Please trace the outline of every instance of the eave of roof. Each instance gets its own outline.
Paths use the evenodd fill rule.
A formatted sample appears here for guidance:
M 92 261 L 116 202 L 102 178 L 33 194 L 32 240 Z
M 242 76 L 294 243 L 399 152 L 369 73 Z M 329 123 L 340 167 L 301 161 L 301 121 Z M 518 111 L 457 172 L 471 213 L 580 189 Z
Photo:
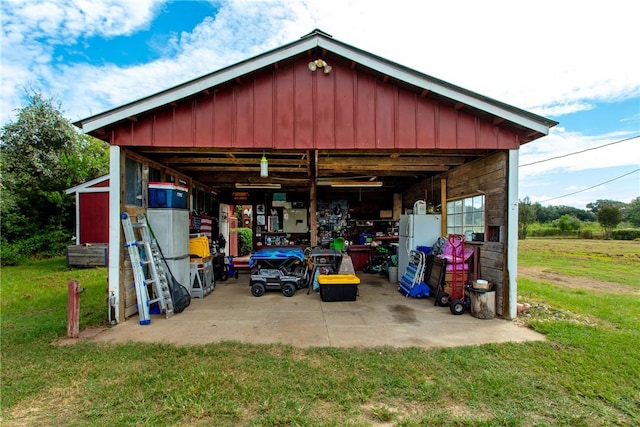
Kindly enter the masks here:
M 488 113 L 536 132 L 542 135 L 548 135 L 549 128 L 559 124 L 557 122 L 446 82 L 385 59 L 336 40 L 322 31 L 316 29 L 301 39 L 246 60 L 144 98 L 74 122 L 76 126 L 89 133 L 114 124 L 120 121 L 186 98 L 287 59 L 304 53 L 317 47 L 326 50 L 393 78 L 464 104 L 472 108 Z

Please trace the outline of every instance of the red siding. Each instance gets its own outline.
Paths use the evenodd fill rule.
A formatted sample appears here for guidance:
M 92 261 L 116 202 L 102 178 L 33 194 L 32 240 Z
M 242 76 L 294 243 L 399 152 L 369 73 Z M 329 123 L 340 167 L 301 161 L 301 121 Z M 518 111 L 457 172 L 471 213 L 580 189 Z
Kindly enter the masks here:
M 274 147 L 281 148 L 289 148 L 294 146 L 294 111 L 291 107 L 294 101 L 293 68 L 289 67 L 278 71 L 275 78 L 275 133 Z
M 112 144 L 124 146 L 246 148 L 309 149 L 433 149 L 518 148 L 518 135 L 466 113 L 463 105 L 459 111 L 449 104 L 425 97 L 368 74 L 338 63 L 332 64 L 333 70 L 327 75 L 320 69 L 314 72 L 309 71 L 305 60 L 240 78 L 231 84 L 212 89 L 214 95 L 207 94 L 137 117 L 135 121 L 124 122 L 112 132 Z
M 265 148 L 271 148 L 273 143 L 274 115 L 274 81 L 271 74 L 264 78 L 258 79 L 254 82 L 255 94 L 255 98 L 254 109 L 255 113 L 254 142 L 256 147 Z
M 80 244 L 91 243 L 109 243 L 109 220 L 108 216 L 109 212 L 109 192 L 100 192 L 98 193 L 80 193 L 79 198 Z
M 209 147 L 213 146 L 213 130 L 214 126 L 213 115 L 213 96 L 206 96 L 206 97 L 199 99 L 195 102 L 194 115 L 195 115 L 194 134 L 195 138 L 192 145 L 202 147 Z

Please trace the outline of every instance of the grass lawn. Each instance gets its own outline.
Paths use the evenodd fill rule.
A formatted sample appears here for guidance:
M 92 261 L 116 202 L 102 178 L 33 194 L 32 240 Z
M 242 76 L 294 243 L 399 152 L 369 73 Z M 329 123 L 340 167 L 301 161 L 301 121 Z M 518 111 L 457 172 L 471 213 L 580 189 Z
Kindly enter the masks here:
M 101 344 L 86 342 L 65 346 L 55 344 L 66 332 L 67 281 L 77 278 L 87 290 L 81 297 L 81 329 L 106 323 L 106 269 L 69 270 L 63 258 L 1 269 L 1 424 L 5 426 L 164 425 L 268 426 L 287 425 L 317 426 L 534 425 L 640 425 L 640 280 L 637 272 L 640 265 L 640 242 L 570 241 L 533 239 L 520 242 L 520 266 L 540 267 L 561 277 L 587 278 L 615 285 L 615 292 L 563 286 L 563 283 L 520 276 L 518 282 L 520 297 L 533 305 L 529 314 L 519 319 L 547 336 L 547 342 L 496 344 L 431 350 L 380 348 L 357 350 L 329 348 L 303 349 L 282 345 L 246 345 L 233 342 L 186 347 L 158 344 Z

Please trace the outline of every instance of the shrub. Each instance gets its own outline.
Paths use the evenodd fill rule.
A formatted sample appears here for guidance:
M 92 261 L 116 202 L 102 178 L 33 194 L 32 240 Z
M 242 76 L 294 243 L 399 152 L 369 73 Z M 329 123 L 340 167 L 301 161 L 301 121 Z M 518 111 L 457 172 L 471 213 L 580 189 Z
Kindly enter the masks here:
M 238 235 L 237 233 L 238 239 L 238 250 L 239 256 L 243 256 L 249 254 L 253 249 L 253 239 L 252 230 L 249 228 L 237 228 Z
M 614 230 L 611 235 L 611 238 L 615 240 L 633 240 L 640 239 L 640 230 L 636 229 L 620 229 L 618 230 Z
M 34 231 L 32 235 L 27 238 L 12 243 L 2 242 L 2 246 L 0 254 L 2 265 L 19 265 L 32 258 L 46 258 L 63 255 L 65 251 L 66 246 L 71 243 L 71 235 L 63 229 L 49 229 L 45 230 Z

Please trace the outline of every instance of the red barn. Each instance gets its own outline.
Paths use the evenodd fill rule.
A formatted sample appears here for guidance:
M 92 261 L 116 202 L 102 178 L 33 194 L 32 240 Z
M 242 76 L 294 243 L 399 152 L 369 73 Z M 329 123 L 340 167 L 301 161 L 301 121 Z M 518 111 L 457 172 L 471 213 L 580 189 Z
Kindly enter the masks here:
M 135 296 L 128 298 L 120 215 L 124 210 L 133 216 L 150 208 L 148 182 L 162 181 L 187 186 L 189 193 L 188 209 L 193 213 L 215 216 L 223 205 L 251 205 L 254 209 L 254 244 L 303 244 L 314 247 L 337 235 L 356 242 L 361 232 L 393 233 L 401 216 L 423 203 L 441 216 L 441 236 L 472 231 L 479 241 L 474 241 L 476 270 L 496 285 L 496 312 L 508 319 L 516 316 L 518 172 L 518 153 L 520 146 L 545 136 L 557 122 L 454 85 L 343 43 L 318 29 L 296 41 L 164 91 L 76 122 L 84 132 L 111 143 L 111 219 L 110 246 L 121 250 L 109 259 L 109 287 L 116 303 L 114 320 L 121 321 L 135 312 Z M 220 215 L 219 230 L 228 229 L 228 220 Z

